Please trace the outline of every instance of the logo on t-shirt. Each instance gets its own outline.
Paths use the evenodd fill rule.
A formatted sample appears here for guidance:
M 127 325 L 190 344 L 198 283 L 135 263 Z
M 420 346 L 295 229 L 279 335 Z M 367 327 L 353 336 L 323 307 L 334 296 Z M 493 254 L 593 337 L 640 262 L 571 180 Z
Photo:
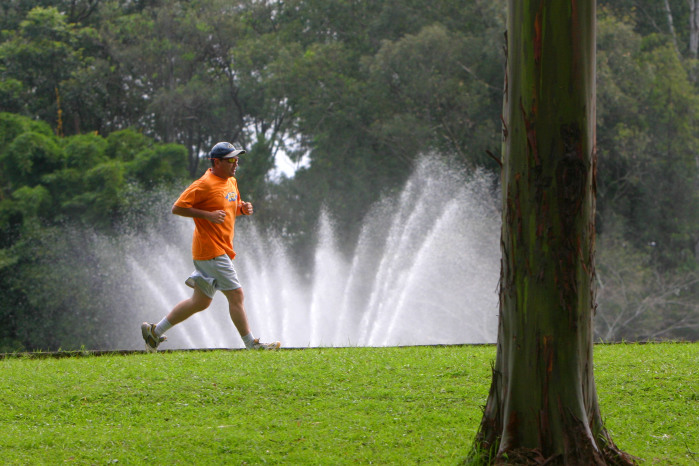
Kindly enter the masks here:
M 237 195 L 235 191 L 231 191 L 233 192 L 229 192 L 225 195 L 225 199 L 230 202 L 233 202 L 237 200 Z

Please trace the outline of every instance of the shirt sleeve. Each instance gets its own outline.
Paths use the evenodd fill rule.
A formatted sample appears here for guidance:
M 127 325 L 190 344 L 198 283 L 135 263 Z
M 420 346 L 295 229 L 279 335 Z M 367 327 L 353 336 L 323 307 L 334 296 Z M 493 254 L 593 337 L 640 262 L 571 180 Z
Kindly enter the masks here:
M 186 208 L 191 208 L 195 205 L 196 201 L 197 189 L 196 183 L 193 183 L 183 192 L 175 202 L 174 205 L 179 207 Z

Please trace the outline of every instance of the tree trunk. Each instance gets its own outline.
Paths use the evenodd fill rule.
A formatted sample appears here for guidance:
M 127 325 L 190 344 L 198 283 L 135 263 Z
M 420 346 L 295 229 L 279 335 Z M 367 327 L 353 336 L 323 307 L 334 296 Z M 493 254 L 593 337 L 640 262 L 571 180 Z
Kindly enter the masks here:
M 595 141 L 595 0 L 508 0 L 507 66 L 503 112 L 504 134 L 502 179 L 503 197 L 501 248 L 500 310 L 496 361 L 489 395 L 470 461 L 515 463 L 583 465 L 602 464 L 633 464 L 632 457 L 616 449 L 601 420 L 593 374 L 593 335 L 592 318 L 595 307 L 594 274 L 596 145 Z
M 689 49 L 691 58 L 698 58 L 699 44 L 699 0 L 688 0 L 690 7 L 690 34 Z
M 667 18 L 669 31 L 672 38 L 673 44 L 675 51 L 681 60 L 681 55 L 679 50 L 676 33 L 674 26 L 672 11 L 668 0 L 664 0 L 664 7 Z

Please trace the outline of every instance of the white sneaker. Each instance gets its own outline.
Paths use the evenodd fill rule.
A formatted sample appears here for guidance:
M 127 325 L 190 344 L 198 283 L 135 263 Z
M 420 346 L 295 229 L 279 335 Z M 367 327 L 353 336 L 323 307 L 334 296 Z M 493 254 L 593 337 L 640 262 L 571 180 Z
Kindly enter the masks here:
M 275 350 L 280 348 L 281 344 L 281 342 L 277 341 L 269 343 L 260 343 L 259 338 L 254 340 L 252 346 L 248 349 L 257 350 Z
M 165 335 L 158 337 L 155 334 L 156 324 L 145 322 L 141 324 L 142 335 L 145 342 L 145 347 L 146 351 L 152 353 L 156 352 L 159 345 L 161 343 L 167 339 Z

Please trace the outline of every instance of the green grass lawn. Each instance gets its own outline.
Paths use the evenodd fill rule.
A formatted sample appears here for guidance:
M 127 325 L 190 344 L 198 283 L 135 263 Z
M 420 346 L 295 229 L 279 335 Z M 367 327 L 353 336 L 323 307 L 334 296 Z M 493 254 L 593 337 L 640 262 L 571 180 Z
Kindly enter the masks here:
M 264 352 L 232 351 L 194 351 L 59 358 L 10 357 L 0 360 L 0 462 L 4 464 L 173 464 L 418 464 L 456 464 L 465 457 L 477 429 L 490 384 L 490 366 L 496 353 L 493 346 L 451 346 L 447 347 L 329 348 Z M 602 413 L 614 441 L 624 450 L 641 458 L 643 464 L 699 464 L 699 344 L 600 345 L 595 347 L 595 372 Z

